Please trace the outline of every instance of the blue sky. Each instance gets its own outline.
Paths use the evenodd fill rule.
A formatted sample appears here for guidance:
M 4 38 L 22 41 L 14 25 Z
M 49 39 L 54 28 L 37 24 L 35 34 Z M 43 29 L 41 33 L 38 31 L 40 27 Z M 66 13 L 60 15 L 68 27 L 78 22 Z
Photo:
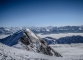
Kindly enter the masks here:
M 39 26 L 37 27 L 44 26 L 59 26 L 74 25 L 83 25 L 83 0 L 0 0 L 0 26 L 3 27 L 16 27 L 14 26 L 18 27 L 29 26 L 27 27 L 35 26 Z

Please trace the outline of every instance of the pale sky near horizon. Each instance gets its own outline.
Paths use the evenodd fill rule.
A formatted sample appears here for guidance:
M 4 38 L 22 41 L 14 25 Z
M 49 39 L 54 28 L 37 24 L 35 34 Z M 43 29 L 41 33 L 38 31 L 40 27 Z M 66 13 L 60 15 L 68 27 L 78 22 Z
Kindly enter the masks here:
M 0 27 L 19 27 L 28 26 L 28 27 L 35 26 L 39 26 L 37 27 L 44 26 L 59 26 L 74 25 L 83 25 L 83 0 L 0 0 Z

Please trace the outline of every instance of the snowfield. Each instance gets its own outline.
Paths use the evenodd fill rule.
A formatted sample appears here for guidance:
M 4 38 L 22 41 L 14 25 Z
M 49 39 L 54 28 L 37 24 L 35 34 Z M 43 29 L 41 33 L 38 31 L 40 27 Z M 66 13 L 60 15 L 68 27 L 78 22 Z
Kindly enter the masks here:
M 11 47 L 4 45 L 0 43 L 0 60 L 3 59 L 1 60 L 10 59 L 15 60 L 13 59 L 20 60 L 50 60 L 48 59 L 52 60 L 50 59 L 54 60 L 55 57 L 53 56 L 54 57 L 46 55 L 37 53 L 30 51 L 23 50 Z M 5 56 L 6 56 L 6 57 L 5 58 Z M 57 57 L 56 56 L 56 58 L 57 58 Z
M 49 55 L 47 55 L 41 54 L 30 51 L 23 50 L 11 47 L 4 45 L 1 43 L 0 44 L 0 60 L 3 59 L 1 60 L 6 60 L 4 59 L 9 60 L 83 60 L 83 44 L 69 44 L 71 45 L 66 44 L 62 44 L 50 45 L 50 46 L 60 53 L 61 53 L 63 57 L 47 56 Z
M 0 35 L 0 39 L 2 39 L 10 35 Z
M 60 33 L 58 34 L 44 34 L 46 35 L 42 34 L 44 35 L 40 34 L 36 34 L 40 37 L 43 38 L 48 37 L 52 37 L 57 39 L 61 37 L 71 36 L 76 35 L 74 36 L 78 35 L 83 36 L 83 33 Z

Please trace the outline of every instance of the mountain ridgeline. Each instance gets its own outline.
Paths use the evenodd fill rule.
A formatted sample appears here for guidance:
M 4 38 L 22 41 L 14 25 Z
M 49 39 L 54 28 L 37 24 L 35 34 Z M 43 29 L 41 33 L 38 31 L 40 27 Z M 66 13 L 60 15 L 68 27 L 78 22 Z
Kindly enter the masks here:
M 83 36 L 78 36 L 80 35 L 76 36 L 70 36 L 62 37 L 58 39 L 50 37 L 46 37 L 42 39 L 44 40 L 49 44 L 65 44 L 78 43 L 83 43 Z
M 17 47 L 17 48 L 21 48 L 22 50 L 22 48 L 28 51 L 31 51 L 44 54 L 52 56 L 62 57 L 62 55 L 49 46 L 45 41 L 36 35 L 31 31 L 28 29 L 26 29 L 26 30 L 14 33 L 14 34 L 7 37 L 3 39 L 0 39 L 0 42 L 9 46 Z M 21 47 L 19 47 L 19 46 L 20 46 Z
M 28 28 L 36 34 L 40 33 L 45 34 L 52 34 L 65 33 L 83 33 L 83 26 L 65 26 L 59 27 L 50 26 L 46 27 L 0 27 L 0 35 L 3 34 L 11 34 L 16 32 L 20 30 L 23 30 Z

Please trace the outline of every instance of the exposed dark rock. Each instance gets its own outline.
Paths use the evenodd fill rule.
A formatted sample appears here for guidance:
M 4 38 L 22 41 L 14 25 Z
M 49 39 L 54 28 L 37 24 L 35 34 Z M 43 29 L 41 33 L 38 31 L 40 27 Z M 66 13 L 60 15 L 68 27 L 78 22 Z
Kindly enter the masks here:
M 20 40 L 25 46 L 26 44 L 26 49 L 29 50 L 34 51 L 33 48 L 36 47 L 36 52 L 41 53 L 52 56 L 54 55 L 58 57 L 62 57 L 61 54 L 60 54 L 57 52 L 52 48 L 48 45 L 47 44 L 46 42 L 39 37 L 34 34 L 35 36 L 36 37 L 32 36 L 32 32 L 31 31 L 27 31 L 27 29 L 24 33 L 24 36 L 21 37 Z M 34 46 L 35 45 L 37 46 Z

